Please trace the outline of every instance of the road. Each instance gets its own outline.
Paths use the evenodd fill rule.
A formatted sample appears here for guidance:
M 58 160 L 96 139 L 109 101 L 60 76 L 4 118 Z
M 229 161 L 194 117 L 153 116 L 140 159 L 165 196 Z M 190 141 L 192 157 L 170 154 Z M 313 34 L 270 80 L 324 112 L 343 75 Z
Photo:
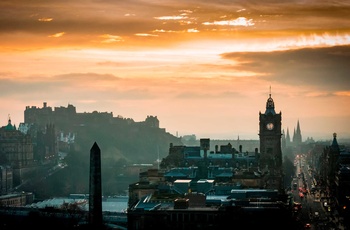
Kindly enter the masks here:
M 63 162 L 62 161 L 67 154 L 68 153 L 59 152 L 59 155 L 60 163 L 55 164 L 57 165 L 52 165 L 48 164 L 48 166 L 43 165 L 39 166 L 38 173 L 34 174 L 36 175 L 29 178 L 21 181 L 21 183 L 12 189 L 11 192 L 21 191 L 22 190 L 26 190 L 27 186 L 34 183 L 34 184 L 42 181 L 47 179 L 49 177 L 55 173 L 56 173 L 66 167 L 67 167 L 67 164 Z
M 336 229 L 345 229 L 342 224 L 342 220 L 338 219 L 331 208 L 328 204 L 326 199 L 318 188 L 317 183 L 314 179 L 312 172 L 309 168 L 307 163 L 302 154 L 298 155 L 294 162 L 296 167 L 296 174 L 293 180 L 292 185 L 292 193 L 294 198 L 294 202 L 300 203 L 302 207 L 296 214 L 297 218 L 303 223 L 303 225 L 309 224 L 310 228 L 307 229 L 318 229 L 322 230 L 325 229 L 329 230 Z M 297 187 L 293 186 L 296 182 Z

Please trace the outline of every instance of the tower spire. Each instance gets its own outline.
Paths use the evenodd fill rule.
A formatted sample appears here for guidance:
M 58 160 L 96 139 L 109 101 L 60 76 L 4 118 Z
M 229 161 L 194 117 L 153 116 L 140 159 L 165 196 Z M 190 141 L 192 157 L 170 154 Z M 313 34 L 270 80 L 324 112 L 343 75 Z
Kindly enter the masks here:
M 294 127 L 293 142 L 293 143 L 298 145 L 302 143 L 302 137 L 301 132 L 299 119 L 298 118 L 296 130 Z
M 275 113 L 276 115 L 275 109 L 274 102 L 271 96 L 271 85 L 270 88 L 269 97 L 266 103 L 266 109 L 265 114 L 266 114 L 270 113 L 274 115 Z
M 333 140 L 331 146 L 334 150 L 339 150 L 339 146 L 337 140 L 337 134 L 335 133 L 333 133 Z

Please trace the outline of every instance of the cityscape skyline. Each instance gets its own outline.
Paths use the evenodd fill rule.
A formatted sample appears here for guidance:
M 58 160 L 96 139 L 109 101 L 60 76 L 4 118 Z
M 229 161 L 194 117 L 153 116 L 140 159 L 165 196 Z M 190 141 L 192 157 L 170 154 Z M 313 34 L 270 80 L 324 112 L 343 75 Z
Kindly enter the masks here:
M 8 115 L 17 127 L 24 119 L 24 111 L 27 105 L 41 107 L 44 101 L 51 107 L 74 105 L 78 112 L 108 112 L 141 122 L 149 115 L 158 117 L 161 128 L 176 136 L 195 135 L 199 138 L 224 139 L 259 139 L 258 112 L 264 112 L 266 100 L 271 92 L 276 112 L 282 112 L 282 129 L 292 136 L 299 120 L 303 141 L 309 137 L 319 140 L 331 140 L 333 133 L 337 133 L 339 139 L 350 138 L 350 80 L 349 75 L 350 57 L 350 4 L 342 1 L 242 1 L 157 1 L 150 2 L 139 0 L 124 2 L 96 1 L 12 1 L 1 1 L 0 28 L 0 101 L 1 105 L 0 116 L 3 126 L 7 123 Z

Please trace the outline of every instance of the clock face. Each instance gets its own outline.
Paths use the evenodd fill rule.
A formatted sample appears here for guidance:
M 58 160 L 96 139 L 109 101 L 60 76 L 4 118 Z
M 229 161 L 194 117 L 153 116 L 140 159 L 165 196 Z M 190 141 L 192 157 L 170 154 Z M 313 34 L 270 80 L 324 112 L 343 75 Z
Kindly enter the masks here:
M 272 130 L 274 127 L 273 123 L 268 123 L 266 126 L 266 127 L 268 130 Z

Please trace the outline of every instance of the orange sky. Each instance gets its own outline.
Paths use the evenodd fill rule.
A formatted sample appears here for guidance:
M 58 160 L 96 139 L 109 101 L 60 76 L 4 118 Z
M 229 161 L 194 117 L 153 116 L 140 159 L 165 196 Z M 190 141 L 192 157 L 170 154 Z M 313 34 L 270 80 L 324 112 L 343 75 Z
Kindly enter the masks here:
M 52 107 L 74 105 L 78 112 L 108 112 L 141 122 L 149 115 L 157 116 L 160 121 L 160 126 L 172 134 L 180 136 L 194 134 L 199 138 L 224 139 L 258 139 L 259 111 L 264 112 L 270 88 L 277 112 L 282 112 L 282 128 L 292 133 L 299 119 L 303 138 L 312 137 L 316 140 L 331 139 L 334 132 L 338 133 L 338 138 L 350 138 L 350 4 L 345 1 L 281 1 L 271 0 L 241 1 L 223 0 L 219 1 L 185 0 L 170 1 L 166 0 L 145 1 L 141 0 L 115 1 L 65 0 L 0 0 L 0 125 L 6 125 L 9 113 L 15 125 L 24 121 L 24 111 L 26 106 L 42 107 L 43 101 Z

